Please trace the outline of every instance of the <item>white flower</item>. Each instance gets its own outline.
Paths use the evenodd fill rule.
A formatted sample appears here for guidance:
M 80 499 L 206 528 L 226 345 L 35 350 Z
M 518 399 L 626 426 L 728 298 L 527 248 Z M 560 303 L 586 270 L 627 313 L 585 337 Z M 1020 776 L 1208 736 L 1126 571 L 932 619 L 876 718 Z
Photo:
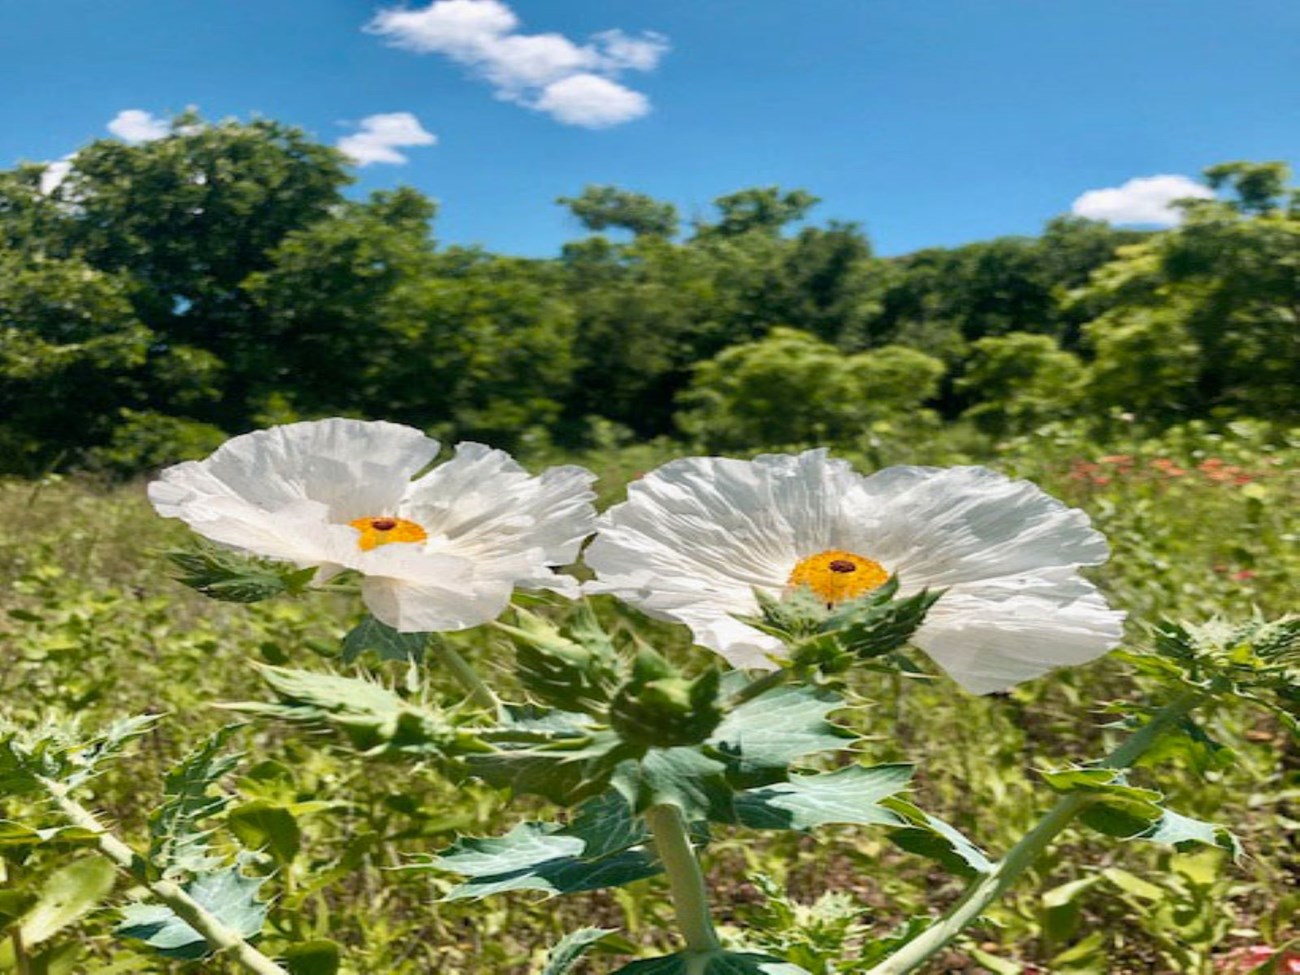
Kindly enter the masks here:
M 393 423 L 332 419 L 291 424 L 234 437 L 203 461 L 173 465 L 149 486 L 149 498 L 161 515 L 180 518 L 200 534 L 216 542 L 255 555 L 319 568 L 318 581 L 350 568 L 363 574 L 362 597 L 379 620 L 404 632 L 459 630 L 491 621 L 505 609 L 516 586 L 577 594 L 577 581 L 551 569 L 573 561 L 595 521 L 590 472 L 578 467 L 556 467 L 532 477 L 505 452 L 474 443 L 458 444 L 454 457 L 412 481 L 437 456 L 439 444 L 418 430 Z
M 733 618 L 758 612 L 754 588 L 777 596 L 793 585 L 809 585 L 832 603 L 868 592 L 892 574 L 899 575 L 902 594 L 945 588 L 914 640 L 966 689 L 978 693 L 998 692 L 1059 665 L 1083 663 L 1103 654 L 1119 642 L 1124 614 L 1110 610 L 1097 590 L 1077 573 L 1077 567 L 1105 561 L 1108 546 L 1083 512 L 1064 506 L 1033 485 L 978 467 L 894 467 L 863 477 L 819 449 L 796 455 L 763 455 L 752 461 L 693 457 L 670 462 L 629 486 L 629 499 L 607 511 L 584 558 L 598 576 L 586 591 L 613 594 L 657 618 L 688 624 L 698 643 L 719 653 L 736 667 L 772 668 L 771 655 L 782 650 L 779 640 Z

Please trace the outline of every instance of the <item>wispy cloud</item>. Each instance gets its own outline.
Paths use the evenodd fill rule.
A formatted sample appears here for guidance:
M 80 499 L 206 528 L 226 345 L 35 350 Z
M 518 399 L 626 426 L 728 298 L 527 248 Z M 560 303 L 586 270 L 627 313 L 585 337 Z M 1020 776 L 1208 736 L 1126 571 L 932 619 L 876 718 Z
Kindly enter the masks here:
M 531 34 L 519 32 L 520 19 L 503 0 L 438 0 L 421 9 L 390 8 L 381 10 L 365 28 L 395 46 L 417 52 L 440 54 L 466 66 L 493 86 L 497 97 L 549 114 L 561 123 L 595 128 L 608 127 L 638 118 L 650 112 L 650 99 L 615 80 L 626 71 L 652 71 L 669 48 L 666 37 L 651 31 L 632 36 L 620 30 L 602 31 L 581 45 L 555 32 Z
M 166 120 L 139 109 L 128 109 L 119 112 L 107 125 L 108 131 L 114 135 L 129 143 L 139 143 L 160 139 L 170 134 L 170 124 Z
M 1172 227 L 1182 219 L 1182 212 L 1171 204 L 1178 199 L 1192 198 L 1209 199 L 1215 194 L 1205 186 L 1183 175 L 1163 174 L 1131 179 L 1119 186 L 1087 191 L 1077 198 L 1072 205 L 1072 213 L 1078 216 L 1120 224 L 1149 224 Z
M 438 140 L 435 135 L 425 130 L 415 115 L 408 112 L 373 114 L 359 121 L 359 132 L 341 138 L 337 144 L 338 149 L 348 156 L 360 167 L 376 163 L 401 164 L 408 162 L 408 157 L 398 150 L 404 147 L 432 145 Z

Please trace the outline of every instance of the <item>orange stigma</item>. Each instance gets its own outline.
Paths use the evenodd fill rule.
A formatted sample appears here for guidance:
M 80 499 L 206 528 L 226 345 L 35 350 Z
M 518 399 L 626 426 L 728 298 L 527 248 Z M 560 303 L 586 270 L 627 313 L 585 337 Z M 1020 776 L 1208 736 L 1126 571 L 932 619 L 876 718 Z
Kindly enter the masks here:
M 808 587 L 830 606 L 854 599 L 877 588 L 889 579 L 889 573 L 877 562 L 851 552 L 840 550 L 826 550 L 805 558 L 798 562 L 789 576 L 788 585 L 792 587 Z
M 348 524 L 360 533 L 357 544 L 362 551 L 369 551 L 386 544 L 397 543 L 416 543 L 426 541 L 428 536 L 423 527 L 413 521 L 389 516 L 359 518 Z

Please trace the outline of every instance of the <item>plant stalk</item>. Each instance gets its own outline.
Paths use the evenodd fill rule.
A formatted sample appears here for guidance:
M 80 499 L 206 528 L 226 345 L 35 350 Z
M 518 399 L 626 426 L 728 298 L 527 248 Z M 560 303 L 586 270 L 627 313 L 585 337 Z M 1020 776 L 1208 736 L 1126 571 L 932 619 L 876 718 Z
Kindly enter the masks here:
M 677 921 L 689 952 L 707 953 L 716 951 L 721 947 L 711 920 L 705 879 L 691 843 L 681 811 L 676 805 L 662 804 L 647 809 L 645 816 L 668 880 Z
M 429 646 L 438 661 L 469 694 L 476 704 L 494 713 L 500 709 L 500 703 L 496 695 L 482 680 L 472 666 L 454 647 L 435 636 L 430 639 Z
M 975 880 L 958 901 L 935 923 L 884 961 L 869 970 L 865 975 L 907 975 L 943 949 L 1016 882 L 1019 876 L 1033 864 L 1047 847 L 1092 800 L 1084 793 L 1073 793 L 1062 797 L 989 873 Z M 1201 702 L 1204 692 L 1190 691 L 1171 702 L 1102 761 L 1100 767 L 1118 769 L 1130 767 L 1173 725 Z
M 228 927 L 175 883 L 151 877 L 146 860 L 115 836 L 87 809 L 69 796 L 67 787 L 58 782 L 41 778 L 41 782 L 67 820 L 73 824 L 95 833 L 100 851 L 122 871 L 148 888 L 153 895 L 166 904 L 193 929 L 200 934 L 213 950 L 234 960 L 255 975 L 291 975 L 287 971 L 244 939 L 238 932 Z

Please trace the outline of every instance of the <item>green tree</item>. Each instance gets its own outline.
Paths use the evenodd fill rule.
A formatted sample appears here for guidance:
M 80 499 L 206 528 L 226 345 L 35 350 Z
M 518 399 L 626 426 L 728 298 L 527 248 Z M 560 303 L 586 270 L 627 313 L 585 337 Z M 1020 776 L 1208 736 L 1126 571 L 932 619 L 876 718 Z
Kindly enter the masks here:
M 1190 201 L 1182 225 L 1121 250 L 1116 261 L 1101 268 L 1073 299 L 1099 311 L 1084 331 L 1097 356 L 1096 376 L 1116 407 L 1151 410 L 1158 416 L 1204 415 L 1214 412 L 1263 416 L 1284 421 L 1300 416 L 1300 214 L 1295 206 L 1296 194 L 1282 191 L 1288 172 L 1281 164 L 1232 163 L 1207 169 L 1211 182 L 1237 192 L 1235 199 Z M 1114 356 L 1134 343 L 1161 358 L 1166 365 L 1144 383 Z M 1101 382 L 1103 376 L 1131 376 L 1133 382 Z M 1161 399 L 1157 380 L 1171 383 Z
M 83 447 L 106 439 L 116 409 L 141 397 L 140 372 L 149 356 L 154 334 L 138 320 L 129 301 L 130 280 L 98 271 L 77 260 L 29 259 L 9 251 L 0 251 L 0 473 L 33 473 Z
M 1081 396 L 1080 386 L 1084 371 L 1078 356 L 1061 349 L 1050 336 L 1018 332 L 1007 335 L 983 338 L 974 343 L 963 374 L 955 383 L 957 391 L 977 401 L 962 414 L 982 429 L 996 436 L 1027 431 L 1047 420 L 1064 418 Z
M 801 189 L 784 192 L 777 186 L 749 188 L 719 197 L 713 201 L 720 213 L 716 223 L 698 223 L 696 229 L 697 235 L 729 237 L 756 232 L 776 237 L 787 224 L 803 219 L 809 210 L 819 202 L 819 198 Z
M 672 203 L 658 201 L 647 195 L 626 190 L 610 185 L 588 185 L 578 197 L 559 197 L 556 202 L 567 207 L 571 212 L 588 230 L 598 233 L 612 227 L 629 231 L 637 237 L 648 236 L 671 238 L 677 234 L 679 219 L 677 209 Z
M 697 366 L 691 387 L 680 396 L 682 429 L 712 449 L 740 449 L 766 446 L 851 441 L 875 421 L 913 414 L 936 393 L 944 368 L 940 361 L 910 348 L 892 347 L 846 356 L 833 346 L 806 333 L 778 327 L 766 338 L 726 349 L 712 359 Z

